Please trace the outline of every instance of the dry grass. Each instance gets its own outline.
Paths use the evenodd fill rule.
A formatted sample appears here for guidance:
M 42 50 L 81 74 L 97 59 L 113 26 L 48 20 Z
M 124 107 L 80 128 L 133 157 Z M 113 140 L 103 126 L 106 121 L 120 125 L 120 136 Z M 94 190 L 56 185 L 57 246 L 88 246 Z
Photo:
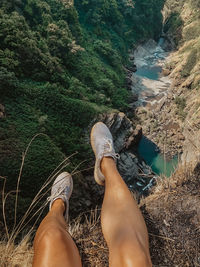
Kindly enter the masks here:
M 189 166 L 181 166 L 177 171 L 170 179 L 161 179 L 155 187 L 149 196 L 141 201 L 140 206 L 146 221 L 148 229 L 150 241 L 150 247 L 151 255 L 154 267 L 200 267 L 200 227 L 199 223 L 200 219 L 200 164 L 198 164 L 195 169 Z M 108 249 L 102 235 L 100 224 L 100 210 L 96 210 L 81 215 L 70 223 L 69 230 L 79 249 L 84 267 L 102 267 L 108 266 Z M 20 267 L 25 266 L 31 266 L 33 251 L 27 237 L 18 246 L 14 246 L 13 243 L 8 244 L 4 243 L 0 243 L 0 266 Z
M 185 266 L 192 267 L 200 267 L 200 183 L 199 181 L 200 177 L 200 164 L 198 164 L 194 170 L 191 166 L 181 166 L 177 171 L 170 179 L 165 179 L 159 183 L 154 189 L 151 195 L 142 201 L 141 207 L 145 217 L 150 237 L 150 247 L 152 259 L 154 266 L 174 266 L 181 267 Z
M 22 174 L 24 166 L 24 162 L 30 147 L 35 139 L 40 136 L 45 134 L 36 134 L 30 141 L 26 149 L 22 154 L 22 160 L 18 177 L 17 183 L 16 190 L 6 192 L 6 178 L 1 176 L 0 175 L 0 180 L 3 181 L 3 186 L 1 191 L 0 189 L 1 202 L 2 206 L 0 210 L 2 213 L 2 220 L 0 220 L 1 237 L 0 244 L 0 266 L 4 267 L 7 266 L 11 267 L 13 266 L 17 267 L 22 266 L 32 266 L 33 251 L 31 242 L 33 234 L 35 230 L 36 226 L 41 219 L 44 210 L 48 204 L 47 197 L 51 188 L 51 184 L 55 179 L 58 175 L 62 171 L 70 164 L 70 158 L 77 153 L 75 153 L 69 157 L 64 159 L 52 172 L 35 196 L 30 205 L 21 217 L 19 217 L 17 221 L 18 204 L 20 184 Z M 11 202 L 10 201 L 11 196 L 14 201 L 10 211 L 6 206 L 7 202 Z M 76 171 L 79 165 L 73 170 L 72 175 L 77 175 L 81 171 Z M 9 216 L 14 217 L 13 225 L 11 225 Z M 23 238 L 19 237 L 24 234 Z M 16 244 L 18 239 L 18 246 Z
M 104 267 L 108 265 L 108 249 L 102 235 L 100 223 L 100 210 L 97 209 L 90 212 L 83 214 L 76 219 L 70 223 L 69 231 L 76 243 L 79 249 L 83 263 L 83 267 L 89 267 L 87 266 L 96 267 Z M 0 242 L 0 267 L 27 267 L 32 266 L 33 254 L 33 249 L 30 240 L 31 238 L 29 234 L 28 236 L 24 237 L 20 243 L 16 246 L 11 240 L 9 243 L 5 241 Z
M 169 178 L 160 178 L 150 195 L 141 201 L 140 206 L 147 224 L 150 240 L 150 247 L 151 255 L 154 267 L 200 267 L 200 177 L 200 163 L 194 168 L 191 166 L 180 166 L 174 175 Z M 79 249 L 84 267 L 102 267 L 108 266 L 108 249 L 102 234 L 100 222 L 100 210 L 98 209 L 87 213 L 84 213 L 70 223 L 69 230 Z M 5 267 L 27 267 L 32 266 L 33 251 L 31 242 L 34 230 L 33 227 L 24 238 L 21 238 L 22 241 L 16 244 L 16 237 L 22 234 L 26 226 L 26 220 L 35 204 L 40 200 L 40 196 L 48 192 L 47 186 L 62 169 L 66 164 L 65 160 L 52 174 L 37 195 L 25 215 L 18 224 L 16 223 L 11 235 L 5 226 L 7 239 L 0 242 L 0 266 Z M 38 219 L 40 212 L 33 215 Z M 4 217 L 4 222 L 6 227 L 6 222 Z M 5 200 L 6 196 L 3 194 Z
M 90 212 L 86 215 L 82 215 L 72 222 L 70 228 L 70 232 L 76 243 L 79 249 L 80 253 L 82 259 L 83 267 L 103 267 L 108 266 L 108 249 L 102 234 L 100 220 L 100 210 L 96 209 L 96 210 Z
M 4 241 L 0 242 L 0 266 L 3 267 L 27 267 L 32 266 L 33 250 L 29 242 L 29 238 L 25 237 L 16 247 L 13 242 L 9 243 Z

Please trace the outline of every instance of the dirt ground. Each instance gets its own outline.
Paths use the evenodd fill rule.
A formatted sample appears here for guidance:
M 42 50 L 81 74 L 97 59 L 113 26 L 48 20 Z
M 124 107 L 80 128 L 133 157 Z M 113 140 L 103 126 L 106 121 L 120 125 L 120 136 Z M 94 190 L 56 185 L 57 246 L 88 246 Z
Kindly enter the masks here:
M 200 267 L 200 164 L 198 164 L 194 170 L 189 167 L 182 167 L 169 179 L 160 179 L 150 195 L 146 198 L 140 201 L 140 206 L 146 221 L 149 234 L 151 256 L 154 267 Z M 71 232 L 81 252 L 84 267 L 102 267 L 108 266 L 108 249 L 102 235 L 100 224 L 99 209 L 90 214 L 79 217 L 72 225 Z M 83 224 L 82 220 L 86 221 Z
M 170 178 L 160 178 L 150 195 L 140 201 L 140 206 L 146 222 L 149 234 L 150 244 L 150 250 L 152 261 L 154 267 L 200 267 L 200 164 L 198 164 L 195 169 L 191 167 L 180 167 L 176 173 Z M 104 267 L 108 266 L 108 249 L 102 234 L 100 223 L 100 208 L 90 212 L 84 213 L 70 223 L 70 231 L 80 251 L 83 264 L 83 267 Z M 0 265 L 4 267 L 32 267 L 33 249 L 29 238 L 23 240 L 18 246 L 4 242 L 0 242 Z

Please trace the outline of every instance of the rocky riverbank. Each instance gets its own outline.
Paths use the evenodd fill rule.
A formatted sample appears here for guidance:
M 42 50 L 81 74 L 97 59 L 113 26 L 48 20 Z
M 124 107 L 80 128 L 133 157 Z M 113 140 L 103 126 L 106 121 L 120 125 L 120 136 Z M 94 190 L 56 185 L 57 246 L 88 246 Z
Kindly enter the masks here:
M 132 74 L 131 81 L 132 79 L 132 86 L 131 84 L 133 95 L 138 95 L 138 100 L 131 104 L 135 111 L 143 130 L 143 134 L 149 139 L 157 145 L 162 153 L 164 153 L 167 158 L 171 158 L 175 155 L 183 152 L 183 143 L 185 138 L 182 132 L 182 119 L 180 115 L 181 110 L 181 100 L 174 89 L 174 84 L 169 75 L 171 70 L 166 68 L 167 62 L 170 55 L 169 52 L 165 52 L 162 47 L 152 40 L 150 40 L 145 44 L 140 46 L 134 51 L 134 61 L 137 67 L 137 72 Z M 162 46 L 166 46 L 163 40 Z M 130 58 L 133 58 L 132 54 Z
M 128 89 L 131 90 L 133 95 L 130 100 L 128 117 L 123 113 L 114 112 L 109 114 L 105 114 L 93 121 L 88 129 L 86 136 L 88 138 L 91 127 L 98 120 L 103 121 L 110 129 L 113 135 L 116 152 L 120 154 L 120 159 L 118 162 L 118 168 L 122 176 L 126 181 L 130 189 L 135 189 L 140 192 L 145 193 L 156 178 L 150 167 L 142 160 L 138 158 L 137 149 L 138 144 L 141 138 L 142 134 L 155 143 L 162 153 L 169 159 L 175 155 L 183 153 L 181 157 L 188 161 L 195 160 L 198 153 L 199 143 L 199 119 L 198 115 L 199 101 L 196 93 L 192 93 L 187 90 L 190 85 L 190 80 L 184 81 L 179 77 L 180 69 L 180 59 L 177 54 L 179 52 L 166 52 L 161 48 L 168 46 L 162 43 L 162 47 L 155 42 L 151 40 L 143 45 L 138 47 L 135 51 L 130 53 L 130 65 L 126 67 Z M 95 184 L 92 172 L 90 174 L 81 178 L 82 182 L 83 190 L 77 189 L 74 195 L 76 199 L 75 203 L 80 203 L 80 211 L 86 208 L 94 208 L 93 198 L 97 199 L 96 203 L 101 203 L 104 189 Z M 133 117 L 133 113 L 137 116 L 137 120 Z M 143 72 L 138 76 L 138 70 Z M 94 161 L 90 163 L 93 167 Z M 88 192 L 87 194 L 82 192 Z

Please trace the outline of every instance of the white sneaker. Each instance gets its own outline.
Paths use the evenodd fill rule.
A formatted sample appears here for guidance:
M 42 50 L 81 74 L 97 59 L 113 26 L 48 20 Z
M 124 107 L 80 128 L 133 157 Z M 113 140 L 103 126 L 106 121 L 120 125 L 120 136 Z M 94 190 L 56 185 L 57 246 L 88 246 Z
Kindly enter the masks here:
M 58 199 L 62 199 L 64 201 L 65 205 L 65 211 L 64 216 L 66 221 L 68 221 L 68 220 L 69 200 L 72 193 L 73 187 L 73 181 L 71 175 L 67 172 L 62 172 L 55 180 L 52 186 L 51 192 L 51 196 L 46 200 L 50 201 L 49 208 L 50 211 L 54 201 Z
M 91 145 L 95 155 L 96 159 L 94 173 L 94 177 L 97 183 L 103 186 L 105 182 L 105 178 L 101 171 L 100 167 L 101 161 L 103 157 L 111 157 L 116 161 L 117 158 L 119 158 L 119 155 L 115 153 L 113 142 L 113 139 L 110 131 L 107 126 L 103 123 L 101 122 L 97 122 L 93 127 L 91 131 L 90 140 L 91 138 Z

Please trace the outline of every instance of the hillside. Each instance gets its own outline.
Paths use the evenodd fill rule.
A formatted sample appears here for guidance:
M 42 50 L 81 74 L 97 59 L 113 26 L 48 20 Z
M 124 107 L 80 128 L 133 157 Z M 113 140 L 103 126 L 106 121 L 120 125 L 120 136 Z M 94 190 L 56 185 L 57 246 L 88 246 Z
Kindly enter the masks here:
M 126 110 L 129 93 L 126 87 L 126 74 L 124 70 L 125 65 L 130 66 L 131 64 L 128 60 L 128 49 L 132 49 L 137 43 L 151 38 L 158 39 L 162 24 L 161 10 L 163 5 L 163 0 L 149 1 L 144 0 L 132 2 L 119 0 L 107 1 L 72 1 L 51 0 L 45 1 L 39 0 L 0 1 L 0 175 L 7 179 L 6 191 L 16 190 L 17 179 L 23 154 L 31 139 L 35 136 L 25 160 L 20 185 L 20 200 L 23 206 L 27 206 L 38 190 L 57 166 L 67 157 L 78 151 L 67 170 L 71 171 L 83 160 L 82 169 L 89 167 L 92 156 L 89 144 L 85 142 L 85 132 L 89 124 L 98 114 L 115 109 Z
M 173 93 L 175 97 L 175 103 L 176 108 L 172 108 L 171 104 L 171 110 L 176 112 L 176 114 L 179 118 L 185 141 L 183 143 L 183 151 L 182 160 L 189 162 L 194 162 L 199 160 L 200 142 L 199 144 L 200 136 L 200 75 L 199 71 L 200 67 L 200 28 L 199 30 L 200 18 L 199 14 L 200 8 L 200 1 L 182 1 L 174 2 L 167 0 L 166 2 L 164 11 L 167 17 L 164 29 L 169 39 L 173 40 L 176 45 L 176 50 L 171 56 L 166 67 L 170 72 L 170 76 L 173 80 Z
M 200 198 L 199 194 L 200 186 L 200 42 L 200 0 L 182 0 L 178 1 L 166 0 L 97 0 L 80 1 L 52 0 L 20 0 L 10 1 L 2 0 L 0 4 L 0 159 L 1 197 L 7 198 L 5 209 L 8 227 L 5 232 L 5 218 L 0 218 L 0 230 L 2 237 L 0 244 L 0 266 L 31 266 L 33 254 L 32 240 L 36 227 L 48 209 L 46 200 L 51 183 L 58 171 L 65 170 L 72 172 L 74 181 L 74 189 L 70 209 L 70 230 L 80 250 L 84 266 L 99 267 L 108 265 L 108 250 L 100 230 L 100 207 L 104 190 L 94 183 L 93 168 L 94 158 L 90 148 L 88 136 L 92 124 L 99 119 L 105 122 L 112 131 L 116 148 L 122 157 L 118 167 L 128 183 L 130 190 L 146 188 L 145 198 L 135 193 L 148 228 L 153 266 L 164 267 L 200 267 Z M 136 100 L 130 89 L 130 77 L 135 70 L 134 51 L 147 43 L 156 44 L 161 34 L 164 38 L 163 48 L 171 53 L 162 72 L 172 82 L 163 101 L 149 112 L 143 107 L 136 113 L 131 104 Z M 167 151 L 174 155 L 181 154 L 182 163 L 171 177 L 156 176 L 145 162 L 137 157 L 136 148 L 143 129 L 143 134 L 149 128 L 152 139 L 162 152 Z M 22 217 L 35 195 L 44 183 L 47 183 L 37 198 L 36 204 L 30 213 L 33 217 L 28 223 L 28 229 Z M 17 182 L 20 184 L 17 214 L 17 220 L 22 219 L 22 225 L 12 230 L 16 220 L 14 211 Z M 9 243 L 6 238 L 7 231 L 12 234 Z M 149 180 L 154 185 L 148 193 Z M 24 239 L 24 234 L 29 230 L 31 225 L 33 228 Z M 5 203 L 0 203 L 0 213 Z M 89 211 L 96 206 L 96 211 Z
M 181 267 L 196 267 L 200 266 L 200 230 L 199 226 L 200 214 L 199 210 L 200 204 L 199 191 L 200 167 L 198 164 L 195 169 L 188 167 L 182 167 L 169 179 L 161 179 L 155 187 L 149 196 L 141 201 L 140 206 L 146 222 L 148 229 L 150 241 L 150 249 L 153 266 L 164 267 L 170 267 L 174 266 Z M 71 220 L 70 225 L 70 231 L 80 251 L 83 263 L 83 267 L 99 267 L 108 266 L 108 249 L 102 234 L 100 223 L 100 209 L 94 211 L 82 213 L 75 220 Z M 0 242 L 0 259 L 2 259 L 1 267 L 15 267 L 13 266 L 27 267 L 32 266 L 33 250 L 31 244 L 30 236 L 26 237 L 15 247 L 12 242 L 6 246 L 5 242 Z
M 162 78 L 159 79 L 160 87 L 168 87 L 167 91 L 161 88 L 161 93 L 153 98 L 156 99 L 155 104 L 139 107 L 137 111 L 137 115 L 140 119 L 144 134 L 159 147 L 160 150 L 170 159 L 175 155 L 179 155 L 182 161 L 191 162 L 194 164 L 199 161 L 200 152 L 200 99 L 199 86 L 200 82 L 199 69 L 200 65 L 199 57 L 200 53 L 199 40 L 200 36 L 199 27 L 200 20 L 199 13 L 200 1 L 173 1 L 167 0 L 162 11 L 163 15 L 163 26 L 161 46 L 167 53 L 165 64 L 162 68 Z M 148 51 L 154 47 L 151 41 L 138 48 L 142 55 L 148 57 Z M 135 78 L 135 84 L 136 88 L 140 85 Z M 152 84 L 152 92 L 157 84 L 156 83 Z M 155 52 L 153 56 L 158 54 Z M 166 85 L 163 81 L 167 81 Z

